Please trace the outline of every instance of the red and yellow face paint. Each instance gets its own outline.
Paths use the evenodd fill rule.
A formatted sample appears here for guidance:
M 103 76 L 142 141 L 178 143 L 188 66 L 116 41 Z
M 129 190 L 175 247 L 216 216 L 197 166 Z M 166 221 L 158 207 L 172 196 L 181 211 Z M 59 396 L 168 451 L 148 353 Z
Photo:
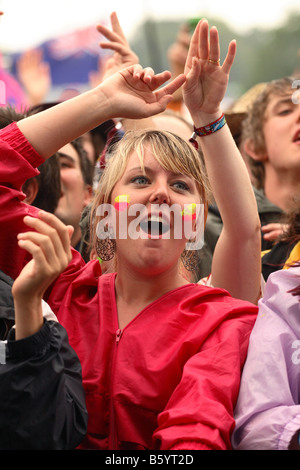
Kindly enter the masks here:
M 115 198 L 114 206 L 116 210 L 120 211 L 124 211 L 127 210 L 130 200 L 130 199 L 129 195 L 125 195 L 120 195 Z
M 192 203 L 185 206 L 184 210 L 182 210 L 181 214 L 183 221 L 194 220 L 196 219 L 196 210 L 197 204 L 195 203 Z

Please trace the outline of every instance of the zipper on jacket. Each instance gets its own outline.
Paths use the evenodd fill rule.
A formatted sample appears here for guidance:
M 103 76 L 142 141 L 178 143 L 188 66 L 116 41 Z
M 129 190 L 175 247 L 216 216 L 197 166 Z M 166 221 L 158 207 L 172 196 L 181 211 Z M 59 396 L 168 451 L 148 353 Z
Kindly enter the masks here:
M 115 333 L 115 341 L 116 345 L 114 349 L 112 362 L 111 383 L 112 387 L 111 388 L 111 395 L 112 393 L 110 406 L 111 414 L 110 436 L 109 441 L 109 449 L 112 450 L 118 450 L 118 442 L 115 424 L 115 413 L 113 401 L 112 397 L 113 395 L 113 390 L 114 390 L 113 386 L 115 371 L 115 367 L 117 350 L 116 349 L 121 338 L 123 331 L 119 328 L 118 328 Z
M 121 338 L 122 334 L 122 330 L 120 329 L 119 328 L 116 332 L 116 343 L 118 344 Z

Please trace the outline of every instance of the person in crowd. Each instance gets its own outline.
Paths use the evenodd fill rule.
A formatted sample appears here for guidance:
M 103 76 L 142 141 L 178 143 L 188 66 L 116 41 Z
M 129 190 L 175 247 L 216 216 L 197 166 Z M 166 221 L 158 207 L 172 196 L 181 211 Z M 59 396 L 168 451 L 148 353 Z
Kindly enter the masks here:
M 250 338 L 248 354 L 242 377 L 240 392 L 235 412 L 236 420 L 236 426 L 232 441 L 234 448 L 242 450 L 300 450 L 300 401 L 299 390 L 300 372 L 299 368 L 300 358 L 300 231 L 299 224 L 300 204 L 290 220 L 290 238 L 293 248 L 282 267 L 268 275 L 264 296 L 259 302 L 259 314 Z
M 71 244 L 75 249 L 79 250 L 81 239 L 81 229 L 79 224 L 83 210 L 89 204 L 92 199 L 93 193 L 93 168 L 82 146 L 80 138 L 78 137 L 57 151 L 60 166 L 61 194 L 54 214 L 67 225 L 72 225 L 74 229 L 71 240 Z
M 282 234 L 281 233 L 274 245 L 270 250 L 266 250 L 262 255 L 262 274 L 265 281 L 266 281 L 272 272 L 282 269 L 285 264 L 289 264 L 293 260 L 300 258 L 298 235 L 300 232 L 300 221 L 299 198 L 295 201 L 295 206 L 282 220 L 282 224 L 285 228 Z
M 47 288 L 47 282 L 51 282 L 49 275 L 49 266 L 45 283 L 45 258 L 35 251 L 32 259 L 24 268 L 15 281 L 0 270 L 0 384 L 0 450 L 60 450 L 75 449 L 85 436 L 88 418 L 82 381 L 82 369 L 77 355 L 69 343 L 66 331 L 58 322 L 51 309 L 41 298 L 40 289 Z M 51 271 L 54 278 L 64 268 L 71 257 L 70 248 L 68 257 L 65 253 L 56 253 L 54 248 L 51 255 L 55 260 L 51 260 L 51 270 L 56 263 L 56 271 Z M 49 217 L 55 217 L 49 213 L 45 213 Z M 59 223 L 58 218 L 54 223 Z M 70 242 L 66 239 L 66 245 Z
M 66 329 L 81 362 L 89 418 L 87 435 L 80 447 L 102 449 L 230 449 L 230 436 L 234 425 L 233 410 L 239 387 L 241 369 L 245 360 L 249 336 L 256 317 L 257 307 L 251 303 L 231 297 L 225 290 L 191 283 L 180 273 L 181 259 L 189 266 L 189 249 L 191 231 L 175 238 L 175 217 L 166 218 L 162 207 L 179 206 L 181 218 L 187 215 L 193 229 L 198 222 L 193 213 L 185 213 L 185 207 L 206 206 L 206 175 L 196 149 L 177 135 L 155 129 L 128 133 L 120 141 L 104 172 L 94 203 L 93 233 L 96 250 L 103 259 L 112 255 L 116 257 L 116 272 L 102 275 L 98 259 L 85 264 L 77 252 L 73 252 L 72 260 L 43 296 Z M 1 132 L 2 155 L 5 147 L 10 157 L 0 169 L 10 179 L 5 198 L 5 215 L 17 219 L 21 212 L 8 210 L 21 204 L 11 193 L 16 193 L 19 182 L 41 161 L 75 138 L 101 122 L 118 117 L 134 119 L 145 118 L 164 110 L 178 87 L 183 85 L 185 99 L 198 133 L 211 122 L 219 121 L 220 126 L 211 125 L 209 134 L 203 137 L 203 152 L 214 159 L 221 151 L 227 154 L 237 151 L 230 132 L 221 116 L 220 104 L 226 89 L 230 70 L 235 54 L 235 42 L 231 43 L 223 65 L 219 65 L 219 42 L 217 30 L 213 28 L 209 31 L 208 22 L 199 22 L 192 39 L 185 73 L 161 88 L 170 77 L 169 71 L 156 74 L 138 65 L 128 67 L 106 79 L 97 88 L 10 126 Z M 32 253 L 43 251 L 48 264 L 54 263 L 51 245 L 61 258 L 61 250 L 69 252 L 65 242 L 65 228 L 55 224 L 42 213 L 35 213 L 35 217 L 19 218 L 13 227 L 17 231 L 19 244 Z M 116 228 L 123 228 L 124 214 L 120 196 L 126 195 L 129 206 L 126 216 L 128 236 L 114 237 L 105 220 L 98 212 L 107 203 L 116 210 Z M 139 219 L 137 240 L 130 237 L 130 223 L 137 220 L 129 213 L 135 202 L 147 208 L 146 219 Z M 16 271 L 25 262 L 25 254 L 20 251 L 11 271 Z M 22 158 L 20 142 L 24 144 L 31 155 Z M 45 266 L 42 279 L 52 279 Z M 9 263 L 2 253 L 0 267 Z M 161 209 L 159 213 L 151 213 L 158 203 Z M 219 279 L 217 267 L 211 278 Z M 17 175 L 10 168 L 19 168 Z M 162 231 L 171 236 L 162 237 Z M 31 229 L 26 231 L 23 224 Z
M 176 36 L 175 40 L 168 49 L 167 54 L 167 58 L 170 66 L 170 70 L 173 78 L 179 75 L 184 72 L 186 61 L 193 29 L 194 29 L 190 21 L 182 23 Z M 187 119 L 190 120 L 190 116 L 186 107 L 184 101 L 181 87 L 176 93 L 172 102 L 168 106 L 169 109 L 171 109 Z
M 243 124 L 242 143 L 254 176 L 257 182 L 256 187 L 264 192 L 265 199 L 285 213 L 289 213 L 300 193 L 300 168 L 297 156 L 297 142 L 299 138 L 299 114 L 300 110 L 299 99 L 294 99 L 297 92 L 294 87 L 295 77 L 285 77 L 269 82 L 257 97 L 249 111 L 246 119 Z M 273 234 L 271 224 L 262 227 L 266 239 L 273 240 L 276 236 L 276 226 Z M 269 238 L 267 232 L 271 232 Z

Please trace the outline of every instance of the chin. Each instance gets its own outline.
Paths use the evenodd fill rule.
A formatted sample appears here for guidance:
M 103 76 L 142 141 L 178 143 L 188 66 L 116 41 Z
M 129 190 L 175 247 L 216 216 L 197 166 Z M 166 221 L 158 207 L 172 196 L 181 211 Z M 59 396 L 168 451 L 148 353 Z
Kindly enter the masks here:
M 166 259 L 164 260 L 161 255 L 159 256 L 152 256 L 149 258 L 140 258 L 138 263 L 137 268 L 140 272 L 145 274 L 148 276 L 156 276 L 160 274 L 164 273 L 172 269 L 174 265 L 178 266 L 177 260 L 174 261 L 174 263 L 170 263 L 170 259 Z

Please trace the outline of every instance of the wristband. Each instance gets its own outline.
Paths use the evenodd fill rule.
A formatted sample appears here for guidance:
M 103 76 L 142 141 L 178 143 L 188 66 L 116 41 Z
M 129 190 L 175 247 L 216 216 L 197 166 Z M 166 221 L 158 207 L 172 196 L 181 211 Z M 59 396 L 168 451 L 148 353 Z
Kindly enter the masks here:
M 198 128 L 197 129 L 194 125 L 194 132 L 189 140 L 198 150 L 198 144 L 196 140 L 196 136 L 201 137 L 209 135 L 214 133 L 221 129 L 226 123 L 226 118 L 225 120 L 224 112 L 218 119 L 211 123 L 205 126 Z

